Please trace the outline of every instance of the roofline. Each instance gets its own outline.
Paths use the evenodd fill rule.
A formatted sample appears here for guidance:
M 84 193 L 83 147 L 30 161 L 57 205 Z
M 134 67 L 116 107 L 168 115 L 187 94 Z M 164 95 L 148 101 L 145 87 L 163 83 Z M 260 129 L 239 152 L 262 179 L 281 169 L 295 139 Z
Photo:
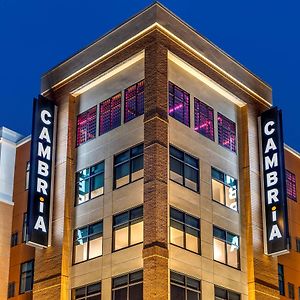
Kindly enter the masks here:
M 299 158 L 300 160 L 300 153 L 296 150 L 286 144 L 284 144 L 284 149 L 288 151 L 293 155 Z

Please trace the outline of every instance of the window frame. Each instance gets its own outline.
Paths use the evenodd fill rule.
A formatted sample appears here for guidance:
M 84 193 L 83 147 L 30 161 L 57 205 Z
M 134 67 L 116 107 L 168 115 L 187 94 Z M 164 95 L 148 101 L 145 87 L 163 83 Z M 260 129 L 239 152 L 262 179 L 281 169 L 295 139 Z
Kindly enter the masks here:
M 225 300 L 229 300 L 230 298 L 229 299 L 230 294 L 234 294 L 238 296 L 239 296 L 239 300 L 243 299 L 241 298 L 241 294 L 237 292 L 233 291 L 223 287 L 215 285 L 214 288 L 214 299 L 217 300 L 221 298 L 216 298 L 216 289 L 219 289 L 225 291 L 226 295 L 226 299 L 222 298 L 222 300 L 224 299 Z
M 11 248 L 17 246 L 18 244 L 18 231 L 15 232 L 11 234 L 11 245 L 10 243 Z
M 238 210 L 240 209 L 239 204 L 239 180 L 232 176 L 212 166 L 211 167 L 211 199 L 215 202 L 237 213 L 241 212 Z M 228 184 L 226 184 L 225 180 L 225 176 L 228 176 L 232 178 L 236 181 L 236 197 L 237 209 L 235 210 L 230 207 L 226 205 L 226 187 L 232 187 Z M 223 188 L 224 204 L 218 201 L 213 198 L 213 180 L 214 180 L 222 184 L 223 186 Z M 220 179 L 213 177 L 213 170 L 217 171 L 218 173 L 222 173 L 224 177 L 224 181 L 221 181 Z
M 195 157 L 195 156 L 188 153 L 172 145 L 169 145 L 169 180 L 178 184 L 190 190 L 199 194 L 200 192 L 200 162 L 199 158 Z M 182 164 L 183 164 L 183 173 L 182 177 L 183 181 L 183 184 L 180 183 L 171 178 L 170 174 L 171 172 L 171 157 L 178 162 Z M 195 190 L 186 185 L 185 167 L 187 166 L 192 169 L 197 171 L 197 189 Z M 194 158 L 198 165 L 198 169 L 195 167 L 187 163 L 185 159 L 186 157 L 187 156 Z M 171 148 L 175 149 L 177 151 L 182 152 L 183 156 L 183 160 L 181 160 L 178 158 L 172 155 L 171 154 Z
M 104 195 L 105 179 L 105 160 L 102 160 L 102 161 L 77 171 L 76 173 L 75 171 L 75 201 L 74 205 L 75 207 L 81 205 L 90 201 L 96 198 Z M 76 203 L 78 202 L 77 185 L 79 184 L 80 180 L 77 180 L 77 178 L 78 174 L 87 169 L 88 169 L 90 175 L 84 180 L 89 180 L 89 190 L 88 195 L 89 193 L 89 199 L 81 203 Z M 99 175 L 103 175 L 103 193 L 99 195 L 92 197 L 91 196 L 92 191 L 95 191 L 91 189 L 92 180 L 90 180 L 94 177 L 99 176 Z M 95 174 L 91 175 L 91 169 L 96 166 L 102 164 L 103 164 L 103 171 L 100 172 Z
M 296 202 L 297 202 L 297 194 L 296 179 L 296 175 L 292 172 L 286 169 L 285 171 L 286 183 L 286 189 L 287 197 L 292 200 Z M 289 193 L 290 189 L 288 188 L 290 187 L 292 191 L 291 192 L 296 194 L 294 195 Z
M 84 226 L 80 227 L 74 229 L 73 234 L 73 246 L 72 261 L 72 265 L 75 265 L 89 261 L 103 256 L 103 224 L 103 220 L 99 220 L 101 221 L 94 222 Z M 75 262 L 75 244 L 77 240 L 76 234 L 77 232 L 77 230 L 81 230 L 85 228 L 87 228 L 87 231 L 88 233 L 86 237 L 83 237 L 87 239 L 87 259 L 77 262 Z M 101 255 L 99 255 L 95 257 L 89 258 L 90 246 L 90 238 L 94 236 L 94 235 L 98 235 L 100 234 L 102 238 L 102 244 Z M 102 226 L 102 232 L 100 233 L 98 233 L 90 234 L 90 227 L 94 226 L 95 225 L 99 223 L 100 224 L 101 222 Z
M 145 79 L 143 79 L 131 85 L 124 89 L 124 124 L 125 124 L 144 114 L 144 110 L 145 96 L 144 92 L 145 90 Z M 131 119 L 127 119 L 127 115 L 126 106 L 128 100 L 134 98 L 135 98 L 135 110 L 136 116 Z M 142 112 L 138 112 L 138 104 L 137 97 L 142 94 L 143 94 L 143 110 Z M 127 90 L 133 87 L 135 86 L 135 94 L 133 97 L 126 99 L 126 94 Z M 138 85 L 141 83 L 143 83 L 143 91 L 139 93 L 138 92 Z
M 285 296 L 285 289 L 284 272 L 284 267 L 283 265 L 278 263 L 278 281 L 279 291 L 280 295 Z M 282 288 L 281 290 L 281 286 L 280 284 L 282 281 Z
M 296 252 L 300 253 L 300 238 L 296 237 L 295 239 L 296 245 L 295 249 L 296 247 Z
M 213 259 L 214 261 L 222 264 L 237 270 L 241 270 L 241 265 L 240 248 L 240 236 L 231 232 L 221 228 L 215 225 L 213 225 Z M 235 267 L 229 264 L 228 263 L 228 254 L 227 245 L 232 245 L 227 242 L 227 236 L 228 234 L 239 237 L 238 238 L 238 242 L 237 257 L 237 263 L 238 267 Z M 225 243 L 225 263 L 222 262 L 215 259 L 214 254 L 214 239 L 216 239 Z M 215 237 L 214 232 L 214 228 L 215 228 L 224 232 L 225 234 L 225 240 L 222 239 L 218 237 Z
M 217 116 L 218 134 L 218 143 L 219 145 L 233 153 L 237 154 L 237 150 L 238 146 L 237 139 L 238 136 L 237 131 L 237 126 L 236 122 L 233 121 L 221 113 L 219 112 L 217 112 Z M 224 140 L 223 134 L 224 136 L 224 131 L 225 131 L 229 134 L 229 138 L 230 140 L 232 133 L 234 136 L 234 144 L 232 147 L 230 142 L 228 147 L 221 143 L 221 140 Z M 233 126 L 235 130 L 233 131 L 230 129 L 223 126 L 223 119 L 229 123 Z M 220 117 L 222 120 L 222 126 L 219 121 Z M 234 146 L 234 151 L 233 149 Z M 221 131 L 220 129 L 221 127 Z
M 144 228 L 144 209 L 143 205 L 139 205 L 124 211 L 113 215 L 112 222 L 112 253 L 126 249 L 143 243 L 144 239 L 144 232 L 143 235 L 143 240 L 140 242 L 132 244 L 130 243 L 131 239 L 131 226 L 132 224 L 136 224 L 142 222 L 143 224 L 143 230 Z M 115 231 L 120 228 L 126 228 L 124 227 L 128 228 L 128 237 L 127 242 L 128 240 L 128 246 L 122 248 L 116 249 L 115 244 L 115 239 L 116 241 L 115 235 Z M 114 222 L 115 218 L 123 214 L 128 214 L 128 220 L 120 224 L 114 226 Z M 140 209 L 138 208 L 142 208 L 142 216 L 140 216 L 136 218 L 131 219 L 131 212 L 136 209 Z
M 170 225 L 169 226 L 169 238 L 170 244 L 198 255 L 201 255 L 201 219 L 192 215 L 189 214 L 181 210 L 174 207 L 170 207 L 169 214 Z M 175 244 L 171 242 L 171 232 L 172 224 L 171 226 L 172 221 L 174 222 L 181 223 L 179 224 L 183 226 L 183 242 L 184 246 L 183 247 L 179 245 Z M 186 229 L 187 227 L 197 231 L 198 233 L 198 252 L 193 251 L 187 248 L 186 247 L 187 242 L 186 241 L 187 239 L 186 234 L 187 236 L 187 231 Z M 185 222 L 187 216 L 196 219 L 199 223 L 199 228 L 194 227 Z M 184 220 L 183 222 L 181 221 L 171 217 L 171 211 L 173 210 L 177 211 L 183 214 L 183 218 Z
M 194 97 L 194 131 L 205 137 L 214 142 L 215 140 L 215 133 L 214 114 L 214 108 L 204 102 L 200 100 L 196 97 Z M 208 135 L 201 132 L 200 133 L 200 128 L 198 129 L 196 129 L 196 120 L 197 120 L 196 116 L 197 112 L 199 114 L 199 118 L 198 121 L 200 126 L 201 121 L 201 117 L 206 119 L 212 122 L 212 134 L 213 132 L 212 138 Z M 208 118 L 210 117 L 206 115 L 201 112 L 201 105 L 205 106 L 205 107 L 207 110 L 212 112 L 212 119 Z M 196 102 L 198 102 L 199 107 L 199 111 L 196 111 Z
M 295 299 L 295 285 L 292 283 L 288 282 L 288 298 L 291 299 Z
M 144 178 L 144 174 L 143 172 L 143 176 L 134 180 L 132 180 L 132 173 L 133 175 L 132 168 L 132 161 L 137 158 L 143 156 L 143 168 L 139 170 L 144 170 L 144 144 L 143 142 L 137 144 L 118 153 L 114 155 L 113 160 L 113 190 L 116 190 L 135 182 Z M 129 178 L 129 182 L 125 184 L 118 187 L 116 185 L 116 168 L 127 163 L 129 163 L 129 175 L 128 173 Z M 122 154 L 123 154 L 128 151 L 129 151 L 129 159 L 126 160 L 116 164 L 115 162 L 117 157 Z M 143 145 L 143 151 L 142 153 L 135 156 L 132 156 L 132 151 L 133 149 L 138 147 L 140 146 Z
M 26 162 L 25 177 L 25 190 L 26 192 L 29 188 L 30 178 L 30 161 L 28 161 Z
M 172 300 L 171 296 L 172 286 L 173 285 L 184 289 L 185 299 L 186 300 L 188 299 L 187 294 L 188 291 L 192 291 L 197 293 L 199 295 L 199 299 L 202 299 L 202 288 L 201 290 L 202 281 L 197 278 L 191 277 L 193 276 L 186 275 L 176 271 L 170 270 L 170 299 Z M 191 279 L 198 282 L 199 284 L 199 290 L 191 288 L 187 283 L 188 279 Z M 172 274 L 176 274 L 184 277 L 184 284 L 175 281 L 172 281 Z
M 98 105 L 94 105 L 94 106 L 78 114 L 76 118 L 76 148 L 77 148 L 82 145 L 87 143 L 88 142 L 96 138 L 97 136 L 97 125 Z M 95 130 L 94 137 L 90 138 L 86 137 L 85 141 L 79 143 L 78 140 L 78 129 L 79 117 L 84 114 L 87 114 L 87 119 L 89 115 L 94 108 L 95 110 Z M 87 131 L 89 131 L 89 127 L 91 126 L 88 122 L 87 127 L 88 127 Z
M 142 294 L 143 292 L 143 285 L 144 281 L 143 270 L 141 269 L 137 269 L 139 270 L 132 271 L 128 273 L 122 274 L 111 278 L 111 299 L 114 300 L 115 300 L 115 297 L 114 292 L 118 290 L 126 288 L 126 292 L 127 300 L 131 299 L 129 298 L 130 294 L 129 295 L 130 290 L 130 287 L 141 284 L 142 286 Z M 127 276 L 127 280 L 126 284 L 120 285 L 121 286 L 114 287 L 114 280 Z M 131 280 L 130 276 L 137 274 L 137 273 L 141 273 L 141 279 L 140 279 L 137 281 L 130 282 Z
M 101 299 L 102 289 L 102 285 L 101 281 L 97 281 L 99 282 L 89 283 L 86 285 L 78 287 L 72 289 L 72 295 L 71 299 L 74 300 L 78 299 L 81 300 L 86 300 L 90 299 L 91 295 L 92 297 L 96 296 L 100 296 L 100 300 Z M 88 295 L 88 288 L 91 286 L 95 285 L 98 284 L 100 285 L 100 291 L 97 291 L 96 293 Z M 76 290 L 85 288 L 85 295 L 82 297 L 76 298 Z
M 14 297 L 15 297 L 15 290 L 16 284 L 13 280 L 12 282 L 9 282 L 8 285 L 8 290 L 7 297 L 8 299 Z
M 34 261 L 33 259 L 28 261 L 27 261 L 20 264 L 20 273 L 19 290 L 19 294 L 26 294 L 24 293 L 28 292 L 32 291 L 33 287 L 34 271 Z M 32 263 L 32 267 L 31 271 L 27 271 L 23 273 L 27 273 L 31 272 L 31 286 L 30 290 L 21 291 L 23 290 L 21 290 L 22 284 L 22 276 L 23 272 L 22 271 L 22 266 L 25 264 L 29 264 L 27 263 Z M 26 283 L 25 286 L 26 288 Z
M 122 125 L 121 121 L 122 122 L 121 118 L 122 114 L 122 93 L 121 91 L 108 98 L 99 103 L 99 110 L 98 123 L 99 121 L 98 135 L 101 136 Z M 101 121 L 102 113 L 101 109 L 105 102 L 108 102 L 109 100 L 109 120 L 110 125 L 108 130 L 104 132 L 101 132 Z M 118 107 L 116 106 L 120 106 L 120 110 L 118 118 L 119 118 L 119 123 L 117 126 L 113 127 L 112 124 L 112 119 L 113 121 L 112 114 L 113 108 Z M 113 99 L 114 100 L 119 101 L 119 104 L 114 106 L 112 106 Z M 115 100 L 116 97 L 120 97 L 116 99 Z
M 22 233 L 22 242 L 25 243 L 26 243 L 27 237 L 27 219 L 28 215 L 26 211 L 23 215 Z
M 190 97 L 191 98 L 189 93 L 177 85 L 170 81 L 168 81 L 168 115 L 170 116 L 177 121 L 186 126 L 189 127 L 191 126 L 191 101 Z M 180 100 L 180 101 L 183 105 L 183 122 L 182 122 L 177 118 L 175 118 L 174 113 L 173 113 L 175 109 L 174 108 L 172 112 L 170 112 L 170 102 L 172 102 L 172 107 L 176 106 L 175 105 L 175 88 L 182 92 L 183 94 L 183 99 L 179 99 L 177 96 L 176 98 Z M 186 119 L 185 110 L 185 106 L 189 107 L 188 108 L 188 124 L 185 123 L 185 117 Z M 185 100 L 185 96 L 188 97 L 188 102 L 186 105 Z M 172 98 L 171 100 L 169 99 Z M 172 88 L 172 92 L 171 90 Z

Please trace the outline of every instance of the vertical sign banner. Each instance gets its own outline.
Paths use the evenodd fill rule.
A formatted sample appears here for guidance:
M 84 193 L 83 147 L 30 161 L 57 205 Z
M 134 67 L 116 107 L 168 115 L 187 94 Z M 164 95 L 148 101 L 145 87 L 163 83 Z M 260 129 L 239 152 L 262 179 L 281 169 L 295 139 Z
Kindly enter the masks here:
M 53 185 L 53 172 L 55 146 L 55 136 L 56 108 L 55 103 L 40 95 L 38 99 L 34 99 L 33 108 L 33 116 L 31 142 L 30 169 L 28 199 L 27 222 L 27 232 L 26 243 L 31 246 L 43 248 L 50 246 L 51 242 L 51 228 Z
M 282 112 L 275 107 L 262 113 L 259 118 L 259 122 L 261 170 L 261 181 L 262 201 L 264 236 L 264 250 L 265 254 L 275 256 L 287 253 L 289 252 L 289 238 L 288 225 L 287 206 L 286 183 L 285 171 L 284 150 L 282 120 Z

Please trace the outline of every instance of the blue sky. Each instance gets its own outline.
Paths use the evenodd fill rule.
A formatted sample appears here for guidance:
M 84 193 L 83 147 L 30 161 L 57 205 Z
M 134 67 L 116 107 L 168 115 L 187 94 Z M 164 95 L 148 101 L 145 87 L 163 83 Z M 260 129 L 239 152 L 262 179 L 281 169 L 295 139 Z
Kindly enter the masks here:
M 32 98 L 38 95 L 41 75 L 51 68 L 92 42 L 136 13 L 153 2 L 143 0 L 111 1 L 79 0 L 51 1 L 31 0 L 27 1 L 13 0 L 0 0 L 0 46 L 1 64 L 0 81 L 1 95 L 0 125 L 5 126 L 25 135 L 30 134 L 31 122 Z M 164 0 L 160 2 L 171 10 L 182 19 L 258 76 L 273 87 L 273 103 L 283 109 L 285 142 L 300 152 L 300 127 L 297 121 L 299 116 L 300 104 L 298 89 L 300 78 L 300 20 L 299 16 L 300 2 L 296 0 L 285 2 L 268 0 L 264 1 L 255 0 L 251 1 L 171 1 Z

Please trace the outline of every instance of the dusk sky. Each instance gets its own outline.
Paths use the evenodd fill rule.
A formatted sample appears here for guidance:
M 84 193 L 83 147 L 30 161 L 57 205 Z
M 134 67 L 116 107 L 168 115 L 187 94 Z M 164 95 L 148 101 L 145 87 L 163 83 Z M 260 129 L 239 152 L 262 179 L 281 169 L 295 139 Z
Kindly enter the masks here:
M 80 50 L 152 3 L 152 1 L 141 0 L 113 1 L 88 0 L 82 1 L 75 0 L 71 1 L 55 0 L 48 1 L 38 0 L 23 1 L 17 0 L 0 0 L 0 47 L 1 61 L 0 84 L 1 91 L 0 98 L 2 106 L 0 112 L 0 126 L 4 126 L 25 135 L 30 134 L 31 128 L 32 99 L 39 94 L 40 80 L 41 75 L 51 68 Z M 296 0 L 286 2 L 278 1 L 235 1 L 160 1 L 179 17 L 259 77 L 273 87 L 273 104 L 280 107 L 283 111 L 285 142 L 300 152 L 300 127 L 297 120 L 300 116 L 300 99 L 298 90 L 300 78 L 300 19 L 299 15 L 300 7 L 300 2 Z

